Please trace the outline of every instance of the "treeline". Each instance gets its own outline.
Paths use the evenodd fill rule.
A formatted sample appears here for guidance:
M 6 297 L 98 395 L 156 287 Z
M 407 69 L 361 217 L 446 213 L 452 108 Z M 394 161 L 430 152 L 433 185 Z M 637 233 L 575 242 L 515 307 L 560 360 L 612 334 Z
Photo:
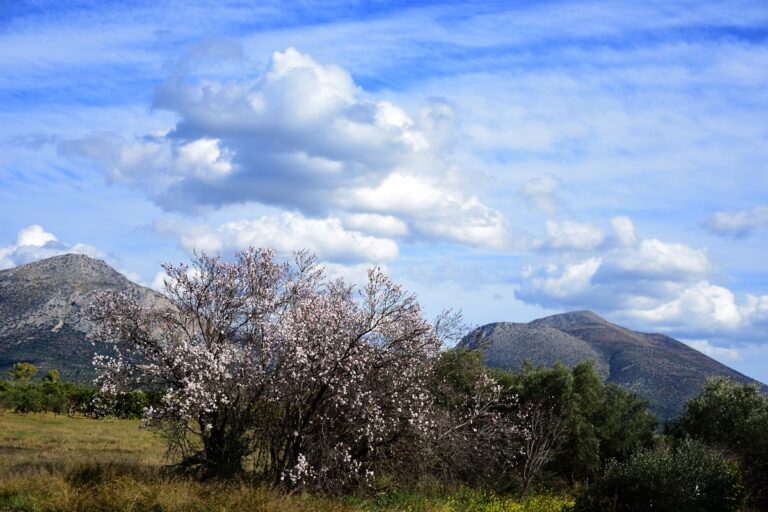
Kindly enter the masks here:
M 145 408 L 159 404 L 162 396 L 160 392 L 136 390 L 119 394 L 107 402 L 99 398 L 99 391 L 96 387 L 61 381 L 59 372 L 55 369 L 50 370 L 40 379 L 34 378 L 38 372 L 33 364 L 25 362 L 14 363 L 8 380 L 0 379 L 0 410 L 10 410 L 20 413 L 35 413 L 46 412 L 71 415 L 80 414 L 95 418 L 110 416 L 126 419 L 142 419 Z
M 521 442 L 513 445 L 516 455 L 506 454 L 503 440 L 478 448 L 451 438 L 454 461 L 450 474 L 468 484 L 521 495 L 535 487 L 538 492 L 576 493 L 575 512 L 670 510 L 728 511 L 743 510 L 768 510 L 768 397 L 755 385 L 742 384 L 723 378 L 710 379 L 702 391 L 687 403 L 683 415 L 665 425 L 658 425 L 647 404 L 634 393 L 612 384 L 604 384 L 592 363 L 583 363 L 571 368 L 558 364 L 551 368 L 527 364 L 518 372 L 491 370 L 490 375 L 499 386 L 503 414 L 514 416 L 525 433 Z M 466 406 L 486 371 L 478 353 L 451 350 L 442 354 L 438 372 L 436 393 L 444 407 Z M 472 428 L 474 435 L 482 429 L 481 421 Z
M 716 511 L 739 510 L 745 502 L 753 510 L 765 510 L 768 500 L 768 399 L 755 386 L 739 384 L 726 379 L 711 379 L 700 393 L 686 404 L 684 415 L 661 427 L 638 395 L 611 384 L 604 384 L 592 363 L 586 362 L 571 368 L 558 364 L 550 368 L 527 364 L 518 372 L 487 369 L 478 352 L 449 350 L 442 353 L 431 381 L 438 407 L 455 420 L 436 424 L 436 442 L 427 450 L 408 452 L 404 444 L 393 447 L 392 459 L 400 462 L 385 468 L 388 478 L 402 488 L 432 479 L 448 490 L 459 485 L 522 496 L 531 491 L 551 493 L 577 493 L 574 511 L 631 510 L 688 510 Z M 102 401 L 96 388 L 61 381 L 55 369 L 35 381 L 36 368 L 28 363 L 16 363 L 8 380 L 0 380 L 0 408 L 21 413 L 44 412 L 141 419 L 147 407 L 159 405 L 163 395 L 158 392 L 135 391 L 116 395 L 108 404 Z M 515 425 L 516 432 L 497 429 L 498 425 Z M 456 423 L 456 416 L 467 421 Z
M 271 249 L 250 249 L 236 253 L 232 262 L 199 254 L 190 265 L 166 265 L 165 302 L 149 308 L 127 293 L 97 292 L 84 314 L 94 327 L 91 338 L 110 345 L 112 354 L 94 357 L 99 392 L 91 402 L 94 413 L 130 416 L 143 410 L 144 424 L 161 434 L 179 472 L 204 479 L 231 479 L 278 488 L 338 494 L 435 485 L 448 492 L 464 486 L 521 496 L 534 491 L 576 493 L 577 511 L 632 510 L 737 510 L 745 499 L 759 507 L 765 505 L 768 404 L 756 388 L 715 380 L 686 407 L 685 415 L 662 434 L 644 402 L 631 392 L 603 383 L 592 364 L 546 368 L 527 365 L 518 373 L 496 371 L 485 367 L 477 353 L 441 349 L 466 331 L 458 314 L 446 312 L 427 322 L 415 297 L 376 268 L 369 270 L 367 284 L 357 287 L 327 276 L 314 257 L 302 251 L 290 261 L 279 260 Z M 10 389 L 17 410 L 28 409 L 22 396 L 54 396 L 61 385 L 54 374 L 34 384 L 29 366 L 17 365 Z M 161 390 L 162 397 L 136 393 L 143 389 Z

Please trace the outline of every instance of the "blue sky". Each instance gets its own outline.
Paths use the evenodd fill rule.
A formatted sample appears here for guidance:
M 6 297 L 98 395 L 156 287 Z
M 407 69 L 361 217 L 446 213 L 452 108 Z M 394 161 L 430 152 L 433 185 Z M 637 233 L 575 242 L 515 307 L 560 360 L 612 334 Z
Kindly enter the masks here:
M 752 377 L 768 382 L 768 6 L 762 1 L 728 2 L 399 2 L 14 2 L 0 3 L 0 269 L 71 250 L 101 257 L 139 283 L 156 285 L 161 262 L 186 260 L 193 249 L 226 253 L 251 245 L 272 246 L 285 255 L 304 246 L 315 252 L 333 274 L 359 280 L 369 265 L 380 264 L 417 295 L 431 315 L 443 308 L 463 309 L 467 322 L 522 321 L 571 309 L 590 309 L 624 326 L 672 335 Z

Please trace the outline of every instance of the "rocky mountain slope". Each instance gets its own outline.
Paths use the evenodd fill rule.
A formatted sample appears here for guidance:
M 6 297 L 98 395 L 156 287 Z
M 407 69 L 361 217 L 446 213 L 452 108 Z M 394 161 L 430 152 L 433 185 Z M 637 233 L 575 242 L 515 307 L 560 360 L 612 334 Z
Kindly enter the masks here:
M 672 338 L 663 335 L 636 332 L 611 323 L 588 310 L 555 315 L 525 323 L 493 323 L 475 329 L 460 342 L 461 347 L 483 351 L 486 363 L 490 366 L 505 369 L 520 369 L 525 360 L 549 366 L 558 361 L 570 366 L 586 360 L 593 360 L 598 370 L 605 380 L 635 391 L 644 399 L 649 401 L 652 411 L 664 420 L 681 414 L 685 402 L 701 389 L 707 378 L 714 376 L 724 376 L 746 383 L 755 381 Z
M 32 362 L 43 372 L 51 368 L 59 368 L 63 377 L 70 380 L 89 381 L 93 375 L 91 362 L 94 352 L 99 349 L 85 339 L 90 326 L 80 315 L 81 310 L 89 302 L 95 290 L 106 289 L 117 290 L 136 294 L 142 302 L 151 303 L 160 300 L 160 295 L 149 289 L 136 285 L 102 261 L 82 255 L 67 254 L 0 271 L 0 374 L 7 375 L 7 371 L 14 362 L 25 361 Z

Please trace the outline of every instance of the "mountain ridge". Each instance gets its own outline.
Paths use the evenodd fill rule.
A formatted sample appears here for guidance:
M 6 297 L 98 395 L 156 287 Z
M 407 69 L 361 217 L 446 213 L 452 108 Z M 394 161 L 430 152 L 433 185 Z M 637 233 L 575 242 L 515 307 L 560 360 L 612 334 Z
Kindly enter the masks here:
M 604 380 L 637 392 L 640 397 L 649 401 L 652 410 L 664 420 L 682 413 L 683 403 L 699 390 L 709 376 L 723 375 L 744 383 L 756 381 L 714 360 L 677 340 L 659 333 L 641 333 L 612 323 L 590 311 L 574 311 L 536 319 L 527 323 L 497 322 L 478 327 L 466 335 L 457 346 L 481 351 L 489 367 L 518 370 L 526 360 L 549 367 L 559 361 L 569 367 L 591 359 Z M 0 373 L 5 373 L 14 362 L 27 361 L 37 365 L 42 372 L 56 367 L 67 380 L 88 381 L 94 374 L 91 363 L 94 353 L 106 351 L 106 346 L 94 346 L 87 338 L 91 325 L 79 314 L 97 290 L 115 290 L 133 294 L 147 306 L 164 300 L 161 294 L 133 283 L 103 261 L 81 255 L 67 254 L 0 271 Z M 764 384 L 758 382 L 764 391 L 768 390 Z
M 523 323 L 496 322 L 476 328 L 461 340 L 457 347 L 482 351 L 486 364 L 500 369 L 519 370 L 527 359 L 534 364 L 550 366 L 558 361 L 570 367 L 583 361 L 592 360 L 604 380 L 634 391 L 649 403 L 651 410 L 663 419 L 669 419 L 682 413 L 685 402 L 700 390 L 708 378 L 716 376 L 728 377 L 743 383 L 757 383 L 765 393 L 768 389 L 764 384 L 744 375 L 673 338 L 662 334 L 637 332 L 610 322 L 590 311 L 575 311 L 550 316 Z

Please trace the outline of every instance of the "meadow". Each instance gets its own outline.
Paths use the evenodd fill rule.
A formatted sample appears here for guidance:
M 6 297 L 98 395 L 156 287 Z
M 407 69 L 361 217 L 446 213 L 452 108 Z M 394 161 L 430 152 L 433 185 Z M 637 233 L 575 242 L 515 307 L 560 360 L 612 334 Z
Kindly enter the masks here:
M 142 511 L 165 512 L 198 511 L 259 511 L 294 512 L 311 510 L 341 512 L 363 511 L 484 512 L 557 512 L 570 501 L 565 497 L 532 495 L 519 502 L 515 499 L 463 488 L 416 493 L 388 492 L 370 495 L 335 498 L 299 492 L 288 494 L 275 489 L 253 486 L 246 481 L 206 482 L 171 474 L 164 470 L 166 462 L 164 441 L 152 432 L 141 428 L 138 420 L 108 419 L 95 420 L 81 416 L 72 417 L 47 413 L 23 414 L 0 411 L 0 511 Z

